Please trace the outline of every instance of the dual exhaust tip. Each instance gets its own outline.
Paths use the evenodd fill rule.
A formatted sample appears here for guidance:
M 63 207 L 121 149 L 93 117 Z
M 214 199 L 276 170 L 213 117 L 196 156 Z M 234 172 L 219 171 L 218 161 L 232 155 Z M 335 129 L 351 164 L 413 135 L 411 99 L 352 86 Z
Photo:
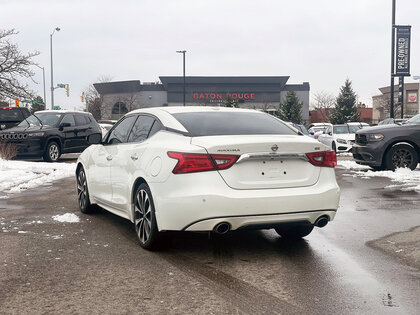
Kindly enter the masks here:
M 214 227 L 213 231 L 218 234 L 223 235 L 221 234 L 225 234 L 230 231 L 231 227 L 231 225 L 227 222 L 220 222 Z
M 231 225 L 227 222 L 221 222 L 217 224 L 216 225 L 213 230 L 216 233 L 221 235 L 224 234 L 228 233 L 231 229 Z M 322 216 L 318 218 L 317 218 L 314 224 L 314 226 L 316 226 L 320 228 L 324 227 L 328 224 L 329 220 L 330 219 L 326 216 Z
M 320 228 L 324 227 L 328 224 L 329 220 L 327 216 L 322 216 L 318 218 L 317 218 L 314 224 L 314 226 L 316 226 Z

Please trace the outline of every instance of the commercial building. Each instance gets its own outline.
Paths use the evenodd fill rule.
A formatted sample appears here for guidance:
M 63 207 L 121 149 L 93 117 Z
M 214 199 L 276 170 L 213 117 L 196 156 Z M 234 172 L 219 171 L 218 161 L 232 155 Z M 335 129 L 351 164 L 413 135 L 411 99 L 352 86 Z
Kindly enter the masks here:
M 302 103 L 302 117 L 307 122 L 309 117 L 309 97 L 310 87 L 308 81 L 301 84 L 286 84 L 289 78 L 288 76 L 276 76 L 262 77 L 258 76 L 234 77 L 204 77 L 186 76 L 185 99 L 186 106 L 198 105 L 203 106 L 220 106 L 227 99 L 234 100 L 240 108 L 249 108 L 263 110 L 269 112 L 278 110 L 280 104 L 284 99 L 288 91 L 292 90 L 296 92 L 297 96 Z M 138 80 L 100 83 L 95 83 L 94 87 L 102 97 L 102 119 L 117 119 L 129 111 L 140 108 L 166 106 L 182 106 L 184 95 L 184 82 L 182 76 L 160 76 L 160 82 L 142 83 Z
M 390 101 L 391 99 L 390 94 L 391 90 L 389 85 L 388 87 L 379 88 L 381 94 L 372 97 L 373 115 L 373 123 L 377 123 L 385 119 L 390 117 Z M 410 118 L 419 113 L 419 83 L 404 83 L 404 97 L 403 110 L 404 118 Z M 394 104 L 395 104 L 394 108 L 395 118 L 401 118 L 401 107 L 398 103 L 398 85 L 394 85 Z
M 330 122 L 331 116 L 331 115 L 333 108 L 321 108 L 323 109 L 313 110 L 310 111 L 309 124 L 314 123 Z M 360 122 L 364 122 L 370 124 L 372 124 L 372 118 L 373 108 L 369 107 L 366 107 L 364 104 L 361 103 L 357 104 L 357 110 L 359 114 L 360 118 Z

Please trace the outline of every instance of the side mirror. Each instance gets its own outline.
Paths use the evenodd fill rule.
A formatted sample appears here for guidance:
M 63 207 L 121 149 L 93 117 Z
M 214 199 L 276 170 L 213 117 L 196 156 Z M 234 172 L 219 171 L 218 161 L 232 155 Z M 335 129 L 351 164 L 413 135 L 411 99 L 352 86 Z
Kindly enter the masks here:
M 62 130 L 66 127 L 71 127 L 71 124 L 69 123 L 61 123 L 59 126 L 59 130 Z
M 100 144 L 102 139 L 102 134 L 100 133 L 96 133 L 92 134 L 88 136 L 87 135 L 87 140 L 88 144 Z
M 314 132 L 312 131 L 309 132 L 310 135 L 314 135 Z
M 332 132 L 329 132 L 328 135 L 332 136 Z

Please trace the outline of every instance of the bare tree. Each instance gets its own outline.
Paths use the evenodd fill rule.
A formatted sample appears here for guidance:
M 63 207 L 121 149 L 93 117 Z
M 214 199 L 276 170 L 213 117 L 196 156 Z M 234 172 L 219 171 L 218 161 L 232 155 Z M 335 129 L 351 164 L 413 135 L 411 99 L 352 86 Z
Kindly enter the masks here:
M 29 78 L 33 81 L 33 77 L 35 74 L 29 67 L 35 64 L 32 60 L 33 57 L 40 54 L 36 51 L 25 54 L 21 53 L 17 45 L 9 41 L 8 37 L 19 33 L 13 29 L 10 30 L 0 30 L 0 98 L 6 98 L 25 97 L 30 98 L 34 93 L 29 88 L 27 84 L 20 82 L 20 80 Z
M 381 97 L 376 100 L 377 104 L 376 109 L 381 113 L 380 116 L 380 120 L 382 120 L 390 117 L 390 107 L 391 101 L 390 94 L 386 94 L 381 96 Z M 401 106 L 398 102 L 394 102 L 394 117 L 399 117 L 401 113 Z
M 128 111 L 129 112 L 135 109 L 137 109 L 138 108 L 133 105 L 137 103 L 137 95 L 136 93 L 132 93 L 129 95 L 121 98 L 121 101 L 125 104 Z
M 324 121 L 330 120 L 329 119 L 329 111 L 335 107 L 336 100 L 334 96 L 331 94 L 325 91 L 321 91 L 314 93 L 312 97 L 313 100 L 311 106 L 314 110 L 319 110 L 319 111 L 323 117 Z
M 98 93 L 93 84 L 94 83 L 92 83 L 83 90 L 84 98 L 85 104 L 86 102 L 88 112 L 92 113 L 92 114 L 96 120 L 98 120 L 102 118 L 102 112 L 103 100 L 102 96 Z M 96 82 L 101 83 L 110 82 L 113 78 L 110 76 L 101 75 L 96 81 Z

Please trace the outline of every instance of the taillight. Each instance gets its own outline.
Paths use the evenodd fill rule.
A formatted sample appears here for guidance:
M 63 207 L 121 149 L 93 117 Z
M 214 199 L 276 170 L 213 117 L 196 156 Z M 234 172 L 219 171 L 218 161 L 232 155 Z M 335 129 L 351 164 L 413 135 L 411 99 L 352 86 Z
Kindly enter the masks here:
M 237 160 L 240 157 L 236 155 L 218 155 L 204 154 L 188 153 L 172 152 L 168 152 L 168 156 L 178 160 L 178 162 L 171 173 L 178 174 L 207 171 L 218 170 L 223 170 L 228 168 L 232 166 Z
M 334 151 L 321 151 L 323 152 L 318 152 L 306 153 L 306 155 L 309 159 L 310 163 L 316 166 L 327 167 L 335 167 L 337 164 L 336 152 Z

